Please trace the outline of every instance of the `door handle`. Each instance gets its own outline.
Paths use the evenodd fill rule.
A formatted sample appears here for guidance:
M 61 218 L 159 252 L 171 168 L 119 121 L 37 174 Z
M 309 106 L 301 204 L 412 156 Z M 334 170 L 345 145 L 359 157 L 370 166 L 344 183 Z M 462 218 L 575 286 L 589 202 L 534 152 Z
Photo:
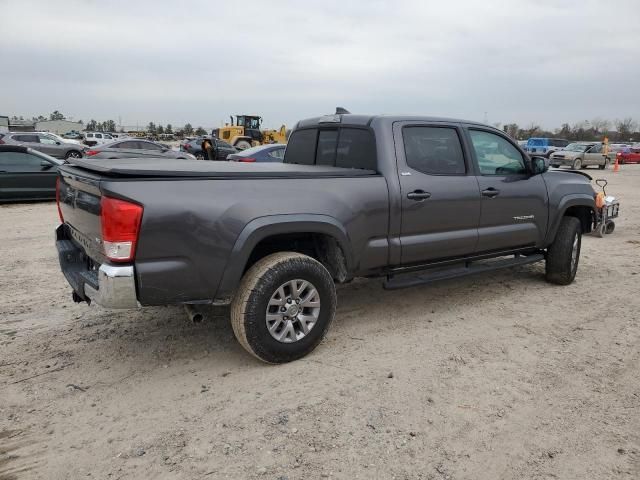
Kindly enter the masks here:
M 482 195 L 487 197 L 492 198 L 496 197 L 500 192 L 499 190 L 492 187 L 489 188 L 482 191 Z
M 427 192 L 423 190 L 415 190 L 415 191 L 408 193 L 407 196 L 408 199 L 413 200 L 419 201 L 427 199 L 431 197 L 431 193 Z

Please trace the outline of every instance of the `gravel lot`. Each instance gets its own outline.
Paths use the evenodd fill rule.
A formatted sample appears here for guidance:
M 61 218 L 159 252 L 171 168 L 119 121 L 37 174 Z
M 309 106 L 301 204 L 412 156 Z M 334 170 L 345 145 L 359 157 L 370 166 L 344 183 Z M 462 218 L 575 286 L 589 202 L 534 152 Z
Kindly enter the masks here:
M 380 281 L 359 281 L 340 287 L 337 318 L 326 340 L 311 356 L 288 365 L 267 367 L 243 351 L 233 337 L 226 309 L 209 309 L 210 318 L 202 324 L 190 324 L 181 308 L 157 308 L 134 311 L 114 311 L 74 304 L 57 262 L 52 236 L 58 215 L 54 203 L 0 206 L 0 292 L 0 479 L 154 478 L 383 479 L 640 479 L 640 166 L 623 166 L 619 174 L 589 170 L 592 175 L 610 178 L 609 192 L 621 198 L 622 208 L 615 233 L 605 238 L 585 237 L 577 280 L 571 287 L 551 286 L 543 280 L 543 264 L 400 291 L 382 291 Z

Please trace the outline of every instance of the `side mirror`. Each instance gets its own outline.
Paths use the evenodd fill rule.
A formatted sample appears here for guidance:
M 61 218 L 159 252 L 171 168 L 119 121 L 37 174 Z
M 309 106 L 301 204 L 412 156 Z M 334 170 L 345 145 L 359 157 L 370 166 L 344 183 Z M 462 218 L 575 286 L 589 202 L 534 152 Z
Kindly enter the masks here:
M 547 172 L 549 168 L 549 164 L 548 159 L 539 156 L 531 157 L 530 164 L 530 170 L 533 175 L 541 174 Z
M 45 160 L 42 160 L 40 164 L 40 165 L 42 168 L 42 170 L 47 170 L 52 168 L 53 166 L 54 165 Z
M 56 140 L 56 145 L 61 145 L 61 142 L 57 141 Z

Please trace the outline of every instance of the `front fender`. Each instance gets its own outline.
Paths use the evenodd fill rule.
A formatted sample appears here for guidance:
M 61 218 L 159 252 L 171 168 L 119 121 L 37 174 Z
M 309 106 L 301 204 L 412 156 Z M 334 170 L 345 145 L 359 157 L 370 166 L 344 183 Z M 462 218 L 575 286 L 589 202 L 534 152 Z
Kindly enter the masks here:
M 553 215 L 550 219 L 549 225 L 550 227 L 547 233 L 545 245 L 551 244 L 554 240 L 561 221 L 569 208 L 579 206 L 589 207 L 593 211 L 595 208 L 595 199 L 590 195 L 583 193 L 579 193 L 575 194 L 569 194 L 562 197 L 556 209 L 553 209 Z
M 259 242 L 270 236 L 282 234 L 301 233 L 319 233 L 331 236 L 338 242 L 345 256 L 347 271 L 352 271 L 353 261 L 349 238 L 346 229 L 336 218 L 327 215 L 313 214 L 288 214 L 261 217 L 253 220 L 246 225 L 238 237 L 231 252 L 215 297 L 217 301 L 229 301 L 241 279 L 246 265 L 253 250 Z

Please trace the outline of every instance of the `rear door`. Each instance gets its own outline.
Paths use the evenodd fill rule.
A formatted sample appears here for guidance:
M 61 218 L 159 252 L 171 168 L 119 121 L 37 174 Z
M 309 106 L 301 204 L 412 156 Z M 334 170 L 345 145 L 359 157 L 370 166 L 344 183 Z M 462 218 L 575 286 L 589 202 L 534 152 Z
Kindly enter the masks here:
M 11 139 L 26 147 L 32 148 L 41 152 L 43 147 L 40 143 L 38 135 L 34 133 L 24 133 L 22 134 L 12 135 Z
M 229 154 L 236 153 L 236 149 L 229 144 L 223 141 L 218 139 L 213 139 L 216 143 L 217 151 L 217 160 L 225 160 Z
M 55 187 L 58 165 L 52 161 L 47 160 L 31 153 L 4 151 L 0 153 L 0 199 L 5 200 L 36 199 L 55 198 Z
M 477 180 L 462 142 L 462 131 L 457 124 L 414 122 L 396 122 L 393 127 L 401 195 L 401 263 L 405 265 L 423 263 L 444 258 L 470 255 L 476 250 L 480 215 L 480 193 Z
M 157 157 L 162 156 L 164 148 L 163 147 L 152 142 L 140 140 L 135 142 L 138 146 L 137 155 L 139 157 Z
M 472 151 L 481 195 L 481 211 L 477 252 L 481 253 L 530 246 L 541 246 L 546 235 L 548 215 L 548 198 L 546 186 L 541 175 L 530 175 L 526 169 L 524 156 L 510 139 L 494 130 L 471 127 L 466 130 L 468 142 Z

